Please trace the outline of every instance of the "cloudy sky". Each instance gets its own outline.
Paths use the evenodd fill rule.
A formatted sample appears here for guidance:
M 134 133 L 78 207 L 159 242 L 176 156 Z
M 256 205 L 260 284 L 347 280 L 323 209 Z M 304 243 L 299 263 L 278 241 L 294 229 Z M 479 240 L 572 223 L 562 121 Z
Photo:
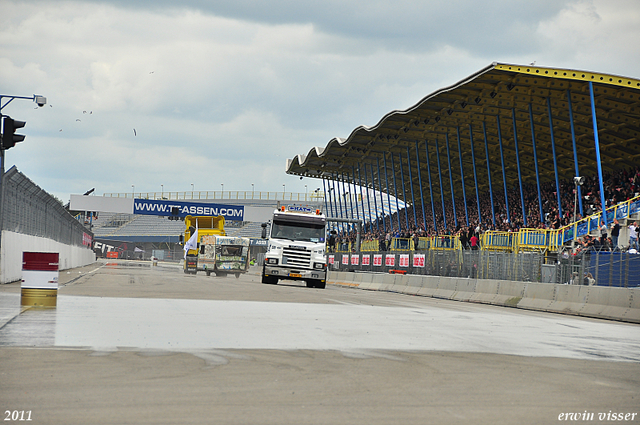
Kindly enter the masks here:
M 409 108 L 426 95 L 459 81 L 493 62 L 513 63 L 587 70 L 640 78 L 640 0 L 448 0 L 369 0 L 218 0 L 0 1 L 0 94 L 24 96 L 45 95 L 49 104 L 40 109 L 30 100 L 15 100 L 1 111 L 28 124 L 21 132 L 28 138 L 6 153 L 6 169 L 14 165 L 41 187 L 64 201 L 93 187 L 97 194 L 116 192 L 149 192 L 207 190 L 244 191 L 271 191 L 303 192 L 323 186 L 320 181 L 285 175 L 286 159 L 326 144 L 334 137 L 346 137 L 359 125 L 375 125 L 387 112 Z

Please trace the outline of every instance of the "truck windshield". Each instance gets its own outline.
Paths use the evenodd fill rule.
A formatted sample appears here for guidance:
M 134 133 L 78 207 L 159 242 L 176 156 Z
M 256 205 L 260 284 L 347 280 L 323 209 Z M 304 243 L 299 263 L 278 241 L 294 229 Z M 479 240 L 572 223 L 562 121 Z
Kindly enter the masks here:
M 324 224 L 300 223 L 296 223 L 280 221 L 274 221 L 272 226 L 271 237 L 274 238 L 279 238 L 299 241 L 318 242 L 324 242 L 325 236 L 325 228 Z

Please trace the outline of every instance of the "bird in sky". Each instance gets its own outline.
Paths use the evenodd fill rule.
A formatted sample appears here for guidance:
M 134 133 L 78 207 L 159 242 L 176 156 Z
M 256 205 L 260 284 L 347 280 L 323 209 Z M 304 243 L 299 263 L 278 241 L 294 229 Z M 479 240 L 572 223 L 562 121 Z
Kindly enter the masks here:
M 134 136 L 138 136 L 137 135 L 135 128 L 133 129 L 134 135 Z

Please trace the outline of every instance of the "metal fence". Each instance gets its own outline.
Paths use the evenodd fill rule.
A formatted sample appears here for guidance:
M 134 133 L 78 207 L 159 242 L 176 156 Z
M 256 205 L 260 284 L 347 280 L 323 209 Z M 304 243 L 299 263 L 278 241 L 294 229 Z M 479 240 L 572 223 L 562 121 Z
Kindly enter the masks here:
M 412 251 L 402 252 L 372 252 L 350 253 L 327 253 L 330 270 L 342 271 L 381 272 L 385 273 L 394 272 L 423 275 L 476 278 L 481 279 L 498 279 L 502 280 L 539 282 L 542 278 L 541 270 L 545 255 L 536 252 L 526 253 L 514 253 L 492 252 L 476 250 L 428 250 L 421 252 Z
M 16 167 L 12 167 L 5 174 L 3 182 L 2 217 L 2 228 L 7 231 L 46 238 L 68 245 L 82 246 L 90 244 L 92 234 L 77 220 L 69 213 L 59 201 L 39 187 L 23 174 L 18 171 Z
M 558 263 L 556 271 L 556 283 L 591 284 L 602 286 L 627 287 L 631 288 L 640 287 L 640 255 L 624 252 L 588 251 L 579 256 L 570 256 L 562 257 Z M 588 283 L 588 279 L 593 279 L 593 283 Z

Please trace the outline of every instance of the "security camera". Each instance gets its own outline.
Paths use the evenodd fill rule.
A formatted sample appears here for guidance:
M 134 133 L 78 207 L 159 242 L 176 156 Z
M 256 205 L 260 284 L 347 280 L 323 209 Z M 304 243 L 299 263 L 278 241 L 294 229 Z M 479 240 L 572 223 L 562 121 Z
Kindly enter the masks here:
M 37 96 L 36 94 L 35 99 L 35 101 L 40 108 L 46 104 L 46 97 L 42 96 Z

